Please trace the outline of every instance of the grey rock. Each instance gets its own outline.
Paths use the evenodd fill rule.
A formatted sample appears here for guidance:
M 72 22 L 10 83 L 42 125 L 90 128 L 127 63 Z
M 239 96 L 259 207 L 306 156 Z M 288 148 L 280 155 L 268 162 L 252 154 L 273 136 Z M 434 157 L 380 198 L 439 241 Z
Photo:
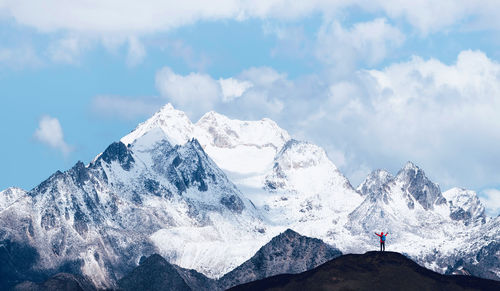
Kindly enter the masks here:
M 253 257 L 222 277 L 219 281 L 220 287 L 224 290 L 233 286 L 260 279 L 280 274 L 291 273 L 298 273 L 312 269 L 332 259 L 341 255 L 340 251 L 326 244 L 319 239 L 303 236 L 292 230 L 288 229 L 286 231 L 275 237 L 268 243 L 261 248 Z
M 146 259 L 136 268 L 124 277 L 118 281 L 118 285 L 121 290 L 128 291 L 142 290 L 147 291 L 149 290 L 154 291 L 170 290 L 181 291 L 193 291 L 179 274 L 174 266 L 169 263 L 162 257 L 160 255 L 154 254 Z

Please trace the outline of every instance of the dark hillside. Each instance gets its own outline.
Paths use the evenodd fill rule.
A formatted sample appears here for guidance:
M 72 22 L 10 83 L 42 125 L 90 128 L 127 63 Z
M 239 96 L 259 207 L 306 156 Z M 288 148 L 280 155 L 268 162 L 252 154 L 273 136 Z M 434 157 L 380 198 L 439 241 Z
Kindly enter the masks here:
M 500 290 L 500 282 L 470 276 L 452 275 L 442 275 L 422 267 L 399 253 L 391 252 L 368 252 L 361 255 L 345 255 L 332 260 L 312 270 L 294 275 L 290 274 L 275 276 L 230 288 L 230 290 L 359 290 Z

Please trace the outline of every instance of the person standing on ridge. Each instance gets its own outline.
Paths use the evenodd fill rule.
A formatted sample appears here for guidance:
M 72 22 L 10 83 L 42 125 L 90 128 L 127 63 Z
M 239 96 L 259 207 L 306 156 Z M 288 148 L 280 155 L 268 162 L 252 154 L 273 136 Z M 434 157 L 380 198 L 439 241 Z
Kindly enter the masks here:
M 385 251 L 385 243 L 386 237 L 388 234 L 388 233 L 387 231 L 384 235 L 384 232 L 381 232 L 381 234 L 378 234 L 375 232 L 376 235 L 380 237 L 380 251 Z

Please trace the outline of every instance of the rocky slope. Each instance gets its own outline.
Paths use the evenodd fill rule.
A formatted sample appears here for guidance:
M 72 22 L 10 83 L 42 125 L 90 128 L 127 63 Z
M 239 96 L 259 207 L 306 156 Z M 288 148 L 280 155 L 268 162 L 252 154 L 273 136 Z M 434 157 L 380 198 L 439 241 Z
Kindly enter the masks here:
M 373 231 L 389 231 L 387 247 L 392 250 L 407 254 L 420 264 L 442 273 L 450 273 L 459 268 L 465 258 L 473 258 L 480 250 L 488 247 L 498 236 L 500 230 L 485 218 L 484 209 L 475 192 L 461 189 L 452 189 L 442 194 L 439 186 L 428 179 L 423 170 L 409 161 L 394 177 L 380 169 L 370 174 L 358 189 L 366 198 L 349 216 L 349 222 L 346 226 L 351 232 L 355 245 L 362 246 L 369 249 L 372 241 L 372 249 L 376 246 Z M 495 278 L 484 271 L 486 267 L 479 267 L 488 265 L 490 270 L 495 269 L 488 260 L 496 261 L 498 256 L 489 251 L 489 259 L 473 260 L 476 267 L 470 274 L 487 278 Z
M 171 264 L 159 255 L 155 254 L 147 258 L 142 259 L 138 267 L 134 268 L 131 272 L 118 281 L 119 288 L 126 290 L 225 290 L 233 286 L 279 274 L 298 273 L 312 269 L 336 257 L 340 256 L 341 252 L 335 249 L 318 239 L 306 237 L 288 229 L 274 238 L 260 249 L 248 260 L 218 280 L 211 279 L 193 270 L 188 270 Z
M 206 154 L 196 140 L 191 140 L 183 145 L 172 146 L 166 138 L 161 138 L 162 131 L 152 130 L 129 146 L 119 142 L 112 144 L 91 163 L 87 166 L 80 162 L 67 172 L 57 172 L 4 210 L 0 212 L 0 242 L 26 244 L 35 249 L 37 258 L 33 268 L 55 272 L 65 265 L 71 266 L 72 271 L 89 277 L 97 287 L 112 287 L 117 279 L 135 266 L 141 256 L 158 252 L 177 264 L 199 269 L 206 265 L 206 273 L 215 275 L 225 273 L 243 262 L 260 247 L 258 238 L 265 240 L 263 226 L 252 204 L 241 196 L 240 192 Z M 228 244 L 240 247 L 226 250 Z M 207 234 L 197 241 L 196 236 Z
M 299 274 L 280 275 L 249 283 L 234 287 L 229 290 L 499 290 L 500 282 L 496 281 L 467 276 L 446 276 L 424 268 L 400 254 L 391 252 L 369 252 L 362 255 L 345 255 L 330 261 L 312 270 Z
M 220 287 L 225 290 L 233 286 L 256 280 L 265 278 L 279 274 L 293 274 L 302 272 L 316 267 L 332 259 L 341 255 L 341 252 L 318 239 L 303 236 L 289 229 L 274 238 L 260 249 L 253 257 L 222 277 L 218 282 Z
M 152 255 L 139 264 L 140 265 L 124 277 L 117 282 L 120 289 L 125 291 L 130 290 L 175 290 L 183 291 L 186 290 L 192 290 L 172 265 L 159 255 Z

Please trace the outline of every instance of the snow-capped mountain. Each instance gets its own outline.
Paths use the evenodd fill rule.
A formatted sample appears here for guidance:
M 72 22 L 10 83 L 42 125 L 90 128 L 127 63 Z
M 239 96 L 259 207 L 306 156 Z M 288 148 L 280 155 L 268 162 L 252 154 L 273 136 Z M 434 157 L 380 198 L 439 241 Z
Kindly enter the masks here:
M 373 235 L 366 237 L 367 232 L 371 234 L 375 231 L 390 231 L 391 247 L 396 247 L 400 245 L 400 251 L 408 253 L 420 248 L 405 249 L 411 244 L 420 244 L 424 249 L 431 239 L 442 240 L 444 235 L 455 235 L 456 229 L 455 223 L 449 218 L 449 208 L 437 185 L 428 179 L 423 171 L 409 161 L 398 173 L 394 178 L 381 171 L 372 172 L 358 189 L 373 189 L 367 192 L 365 200 L 349 215 L 348 229 L 355 235 L 361 235 L 360 239 L 373 239 Z
M 416 201 L 426 210 L 431 210 L 440 205 L 446 204 L 446 200 L 442 195 L 439 186 L 428 179 L 425 175 L 424 171 L 409 161 L 398 173 L 394 181 L 391 186 L 391 188 L 398 187 L 400 186 L 403 193 L 407 195 L 408 201 L 408 207 L 412 209 Z
M 168 104 L 122 139 L 125 144 L 129 144 L 152 129 L 159 128 L 164 132 L 168 140 L 174 143 L 182 143 L 192 138 L 196 138 L 207 153 L 254 205 L 262 211 L 269 224 L 276 227 L 269 227 L 270 235 L 279 233 L 288 227 L 292 227 L 306 235 L 318 237 L 327 241 L 333 239 L 330 234 L 335 224 L 343 224 L 347 214 L 355 208 L 362 200 L 361 196 L 353 189 L 349 182 L 329 159 L 323 149 L 310 143 L 292 140 L 287 132 L 279 127 L 274 121 L 265 118 L 258 121 L 247 121 L 233 120 L 214 112 L 208 112 L 197 123 L 192 123 L 184 113 Z
M 394 179 L 393 175 L 386 171 L 381 169 L 378 169 L 369 174 L 365 180 L 357 187 L 357 191 L 363 195 L 366 195 L 374 193 L 380 195 L 383 191 L 383 187 L 390 181 Z
M 461 188 L 453 188 L 449 190 L 442 193 L 446 199 L 450 207 L 450 217 L 455 220 L 462 220 L 467 225 L 471 223 L 486 223 L 485 207 L 481 203 L 475 191 L 468 190 Z
M 331 244 L 335 239 L 334 234 L 345 230 L 339 226 L 346 224 L 347 214 L 353 210 L 362 201 L 362 197 L 352 187 L 349 182 L 337 168 L 328 158 L 326 152 L 321 148 L 313 144 L 294 140 L 289 140 L 274 159 L 272 170 L 267 173 L 264 182 L 265 195 L 259 196 L 258 205 L 266 212 L 266 216 L 272 224 L 289 227 L 305 235 L 320 238 Z
M 66 264 L 74 264 L 99 287 L 109 287 L 126 272 L 136 265 L 142 255 L 159 252 L 173 262 L 182 266 L 199 269 L 212 276 L 220 276 L 245 261 L 261 246 L 259 239 L 265 242 L 264 227 L 254 207 L 206 154 L 195 138 L 182 145 L 171 145 L 161 130 L 153 129 L 126 147 L 122 142 L 113 143 L 88 166 L 80 162 L 66 172 L 57 172 L 0 213 L 2 223 L 0 227 L 1 241 L 9 240 L 27 243 L 37 249 L 40 259 L 35 267 L 40 269 L 55 270 Z
M 442 194 L 439 186 L 427 178 L 423 170 L 409 162 L 395 176 L 383 170 L 374 171 L 355 189 L 331 161 L 322 147 L 306 142 L 293 140 L 288 133 L 271 120 L 247 121 L 233 120 L 214 112 L 206 113 L 197 123 L 192 123 L 185 113 L 167 105 L 119 141 L 112 144 L 89 164 L 78 163 L 68 171 L 56 173 L 29 192 L 12 187 L 0 193 L 0 242 L 21 242 L 35 249 L 39 255 L 34 268 L 54 272 L 61 270 L 79 272 L 90 278 L 97 287 L 113 287 L 118 279 L 137 265 L 142 256 L 159 253 L 171 263 L 200 272 L 212 278 L 220 277 L 252 257 L 257 250 L 278 234 L 289 228 L 309 237 L 318 238 L 345 253 L 361 253 L 378 247 L 374 231 L 389 231 L 387 248 L 407 254 L 427 267 L 440 272 L 452 272 L 462 267 L 477 275 L 500 279 L 500 271 L 493 266 L 498 261 L 500 245 L 491 243 L 499 238 L 500 230 L 498 218 L 488 220 L 475 192 L 454 188 Z
M 484 207 L 475 192 L 456 188 L 441 194 L 439 186 L 428 179 L 422 169 L 409 161 L 394 177 L 384 171 L 378 170 L 370 174 L 357 189 L 367 197 L 355 210 L 349 214 L 349 222 L 346 226 L 351 232 L 356 246 L 368 247 L 370 243 L 369 234 L 375 231 L 389 231 L 388 239 L 392 250 L 407 254 L 421 264 L 436 271 L 443 272 L 453 272 L 455 264 L 462 262 L 465 257 L 473 257 L 483 248 L 489 245 L 493 238 L 499 236 L 500 230 L 485 221 Z M 493 254 L 489 251 L 489 260 L 498 261 L 498 254 Z M 475 275 L 485 277 L 485 273 L 481 271 L 471 272 Z M 487 263 L 488 259 L 480 262 L 476 261 L 475 265 L 480 266 Z M 457 253 L 467 254 L 462 257 L 457 257 Z M 484 235 L 487 229 L 489 236 Z M 483 269 L 479 267 L 475 270 Z
M 216 163 L 222 169 L 239 184 L 254 185 L 251 178 L 268 170 L 275 156 L 290 137 L 288 133 L 271 120 L 266 118 L 258 121 L 247 121 L 233 120 L 213 111 L 206 113 L 197 123 L 192 123 L 184 112 L 174 109 L 171 104 L 167 104 L 146 121 L 138 125 L 136 129 L 121 139 L 124 144 L 129 144 L 154 128 L 160 128 L 166 135 L 171 144 L 183 144 L 192 138 L 196 138 L 208 154 Z

